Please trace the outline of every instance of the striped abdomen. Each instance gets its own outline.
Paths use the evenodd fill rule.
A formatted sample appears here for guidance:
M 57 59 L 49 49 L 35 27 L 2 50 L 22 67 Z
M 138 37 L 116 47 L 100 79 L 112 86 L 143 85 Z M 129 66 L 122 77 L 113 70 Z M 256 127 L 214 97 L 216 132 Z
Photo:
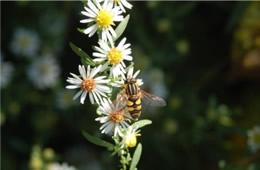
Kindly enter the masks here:
M 129 96 L 128 99 L 127 104 L 128 110 L 131 115 L 133 119 L 138 120 L 139 116 L 140 118 L 141 110 L 141 100 L 140 95 L 132 95 L 134 96 Z
M 126 87 L 125 85 L 125 90 L 128 100 L 127 99 L 127 104 L 128 110 L 131 115 L 133 119 L 138 120 L 139 116 L 140 118 L 141 110 L 141 98 L 138 85 L 137 84 L 135 80 L 136 79 L 130 79 L 127 83 Z

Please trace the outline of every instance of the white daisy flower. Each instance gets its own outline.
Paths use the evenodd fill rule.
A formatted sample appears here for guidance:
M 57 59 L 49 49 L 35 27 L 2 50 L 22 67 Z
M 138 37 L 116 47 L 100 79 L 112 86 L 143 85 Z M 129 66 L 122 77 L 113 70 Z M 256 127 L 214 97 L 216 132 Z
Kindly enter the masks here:
M 126 78 L 124 75 L 123 78 L 120 80 L 116 81 L 110 84 L 115 87 L 121 87 L 124 83 L 125 85 L 125 81 L 128 79 L 132 79 L 131 78 L 137 79 L 136 80 L 139 86 L 143 85 L 143 83 L 142 79 L 138 79 L 136 78 L 140 72 L 140 70 L 139 70 L 134 73 L 134 67 L 133 67 L 129 68 L 129 69 L 127 73 L 127 74 Z
M 152 68 L 151 70 L 144 72 L 143 71 L 141 75 L 140 73 L 140 77 L 142 77 L 146 83 L 145 87 L 142 88 L 147 89 L 151 90 L 150 91 L 150 93 L 155 94 L 163 98 L 167 98 L 168 91 L 167 87 L 165 83 L 165 78 L 164 73 L 161 69 L 157 68 Z
M 104 116 L 96 118 L 95 120 L 98 121 L 103 124 L 100 128 L 101 131 L 102 129 L 101 133 L 109 134 L 113 133 L 114 136 L 117 136 L 117 133 L 119 136 L 123 136 L 123 134 L 121 130 L 121 128 L 128 129 L 126 128 L 130 125 L 125 121 L 129 121 L 130 123 L 130 120 L 128 112 L 125 112 L 125 109 L 119 104 L 113 104 L 109 98 L 108 100 L 104 98 L 99 107 L 97 111 L 97 112 L 102 114 Z
M 40 45 L 40 41 L 38 35 L 33 31 L 27 30 L 23 28 L 19 28 L 15 30 L 15 31 L 13 39 L 9 47 L 10 49 L 15 55 L 20 56 L 30 57 L 35 56 L 38 50 Z
M 88 7 L 84 7 L 86 11 L 84 11 L 80 12 L 84 15 L 88 17 L 88 19 L 84 19 L 79 22 L 84 23 L 90 23 L 89 27 L 85 29 L 84 33 L 89 35 L 89 37 L 93 36 L 94 34 L 97 30 L 101 30 L 101 37 L 103 41 L 109 40 L 111 44 L 113 42 L 113 38 L 111 37 L 116 37 L 116 33 L 112 27 L 114 24 L 115 26 L 114 22 L 118 22 L 123 21 L 123 16 L 119 14 L 123 13 L 122 12 L 119 7 L 114 7 L 113 9 L 113 5 L 112 3 L 108 3 L 108 1 L 106 0 L 103 2 L 102 7 L 99 1 L 96 1 L 96 3 L 93 3 L 92 0 L 88 0 Z
M 114 42 L 113 44 L 112 42 L 111 47 L 105 42 L 101 40 L 98 43 L 100 47 L 95 46 L 96 52 L 93 53 L 93 56 L 96 57 L 93 61 L 97 62 L 101 62 L 106 61 L 103 67 L 104 70 L 108 65 L 111 65 L 110 76 L 112 76 L 115 78 L 121 75 L 123 77 L 124 77 L 126 64 L 125 66 L 124 60 L 131 61 L 132 61 L 133 57 L 131 55 L 131 49 L 129 48 L 131 44 L 130 43 L 126 44 L 125 45 L 126 39 L 127 38 L 123 38 L 115 48 Z
M 95 103 L 100 104 L 100 100 L 101 102 L 102 100 L 101 96 L 106 97 L 107 97 L 105 93 L 110 93 L 111 91 L 109 87 L 101 84 L 105 84 L 109 82 L 111 80 L 105 79 L 103 79 L 107 76 L 103 76 L 95 77 L 98 72 L 100 72 L 102 65 L 96 68 L 91 69 L 89 65 L 86 72 L 84 65 L 80 66 L 79 64 L 79 71 L 82 78 L 72 73 L 69 73 L 74 77 L 69 77 L 66 81 L 72 84 L 65 87 L 68 89 L 72 89 L 81 88 L 81 90 L 73 97 L 73 101 L 74 100 L 80 96 L 80 103 L 84 104 L 85 99 L 88 93 L 89 93 L 90 102 L 93 104 Z
M 260 128 L 259 126 L 255 126 L 253 129 L 249 130 L 248 129 L 247 135 L 248 133 L 248 144 L 250 148 L 253 152 L 255 152 L 260 149 Z
M 73 91 L 69 91 L 64 89 L 61 89 L 57 91 L 56 94 L 56 101 L 57 105 L 59 108 L 64 110 L 75 104 L 76 104 L 76 102 L 72 100 L 72 99 L 74 95 Z
M 63 164 L 55 163 L 51 165 L 50 166 L 49 168 L 48 166 L 48 170 L 75 170 L 77 169 L 73 166 L 69 166 L 66 162 L 61 163 Z
M 45 54 L 45 55 L 39 58 L 36 58 L 33 62 L 29 67 L 27 71 L 27 74 L 30 81 L 39 89 L 44 89 L 54 87 L 58 82 L 60 74 L 60 68 L 57 62 L 53 56 L 49 54 Z
M 9 62 L 3 62 L 2 59 L 3 61 L 2 57 L 2 53 L 0 56 L 0 76 L 1 74 L 0 81 L 0 88 L 4 88 L 8 86 L 8 85 L 11 80 L 12 74 L 14 70 L 14 66 Z

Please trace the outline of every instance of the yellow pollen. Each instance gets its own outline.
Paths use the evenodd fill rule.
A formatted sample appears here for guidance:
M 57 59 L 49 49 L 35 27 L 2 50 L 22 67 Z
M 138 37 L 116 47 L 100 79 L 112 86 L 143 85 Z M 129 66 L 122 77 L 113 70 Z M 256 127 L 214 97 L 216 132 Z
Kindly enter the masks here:
M 120 3 L 120 0 L 114 0 L 116 3 Z
M 96 85 L 95 80 L 91 78 L 92 79 L 87 79 L 83 80 L 81 87 L 82 89 L 88 92 L 91 92 L 94 88 L 95 90 Z
M 97 15 L 96 20 L 96 22 L 99 28 L 105 28 L 109 27 L 109 26 L 114 24 L 113 21 L 113 17 L 110 11 L 100 10 Z
M 135 147 L 137 142 L 137 138 L 135 137 L 140 136 L 142 135 L 138 133 L 137 134 L 133 132 L 134 133 L 130 133 L 126 135 L 124 141 L 125 145 L 127 145 L 129 147 Z
M 123 59 L 122 52 L 119 50 L 115 48 L 111 48 L 111 50 L 109 52 L 107 58 L 108 56 L 108 59 L 109 63 L 114 65 L 119 64 L 122 60 Z
M 116 123 L 118 123 L 123 122 L 125 118 L 124 115 L 124 111 L 122 110 L 121 110 L 111 113 L 109 119 L 110 117 L 110 120 Z

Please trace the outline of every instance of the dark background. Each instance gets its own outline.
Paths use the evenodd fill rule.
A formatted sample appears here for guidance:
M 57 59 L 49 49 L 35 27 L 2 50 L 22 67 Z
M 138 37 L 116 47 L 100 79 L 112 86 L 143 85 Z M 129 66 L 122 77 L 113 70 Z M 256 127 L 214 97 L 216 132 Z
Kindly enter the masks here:
M 142 136 L 137 138 L 143 145 L 143 153 L 137 169 L 176 169 L 199 170 L 234 169 L 239 170 L 260 168 L 259 161 L 259 152 L 253 153 L 247 143 L 247 131 L 256 125 L 260 125 L 260 54 L 259 50 L 260 28 L 260 2 L 170 2 L 148 1 L 146 2 L 129 2 L 133 4 L 133 10 L 127 10 L 131 17 L 124 35 L 131 44 L 135 65 L 144 75 L 144 89 L 159 96 L 161 91 L 153 91 L 153 83 L 146 83 L 147 75 L 151 75 L 155 69 L 163 74 L 159 78 L 165 92 L 164 97 L 168 105 L 153 112 L 147 108 L 143 110 L 142 118 L 152 119 L 153 124 L 142 129 Z M 81 59 L 69 48 L 69 42 L 73 42 L 89 54 L 93 51 L 91 46 L 97 42 L 97 37 L 89 37 L 77 31 L 77 28 L 87 28 L 78 22 L 85 17 L 80 15 L 84 5 L 80 2 L 1 2 L 1 53 L 4 53 L 4 60 L 12 63 L 15 69 L 10 84 L 1 90 L 1 126 L 1 168 L 9 170 L 16 169 L 29 169 L 32 158 L 33 147 L 37 145 L 42 151 L 46 148 L 52 148 L 55 152 L 55 160 L 61 162 L 65 161 L 79 169 L 118 169 L 119 162 L 117 157 L 111 157 L 109 152 L 92 144 L 85 140 L 81 133 L 82 129 L 110 141 L 109 137 L 100 135 L 99 124 L 95 122 L 95 107 L 87 102 L 82 106 L 78 100 L 71 102 L 66 109 L 61 109 L 57 106 L 55 93 L 66 86 L 66 80 L 70 72 L 76 73 Z M 15 31 L 19 26 L 37 32 L 41 42 L 39 54 L 46 49 L 51 50 L 58 62 L 61 69 L 59 83 L 54 87 L 41 90 L 34 87 L 26 77 L 26 70 L 31 61 L 13 54 L 9 46 Z M 61 30 L 58 34 L 47 30 L 51 24 L 60 20 L 64 21 L 56 28 Z M 256 56 L 250 56 L 252 51 L 256 52 Z

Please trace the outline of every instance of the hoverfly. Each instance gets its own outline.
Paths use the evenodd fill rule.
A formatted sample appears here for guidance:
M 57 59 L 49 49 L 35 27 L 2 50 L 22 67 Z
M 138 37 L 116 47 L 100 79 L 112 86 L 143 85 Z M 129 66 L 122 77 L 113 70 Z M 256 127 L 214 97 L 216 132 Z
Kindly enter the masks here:
M 122 86 L 123 90 L 120 93 L 116 101 L 115 100 L 116 103 L 121 102 L 122 107 L 126 107 L 126 105 L 131 116 L 134 120 L 138 120 L 141 114 L 141 109 L 142 107 L 141 102 L 143 101 L 147 104 L 151 105 L 152 106 L 156 106 L 161 107 L 166 105 L 166 102 L 161 98 L 157 96 L 151 94 L 140 89 L 136 79 L 131 77 L 125 80 L 123 85 Z

